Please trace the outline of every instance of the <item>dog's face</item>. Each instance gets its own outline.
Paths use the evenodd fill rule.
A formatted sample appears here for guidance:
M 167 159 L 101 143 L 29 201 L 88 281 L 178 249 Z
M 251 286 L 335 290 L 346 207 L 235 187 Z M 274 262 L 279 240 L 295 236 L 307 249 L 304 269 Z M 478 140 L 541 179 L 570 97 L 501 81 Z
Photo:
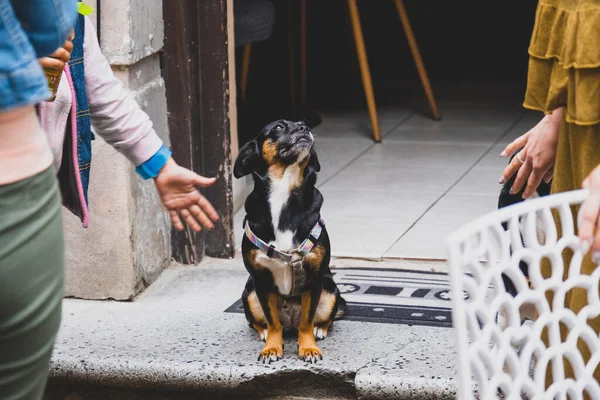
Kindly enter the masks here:
M 288 166 L 295 164 L 310 164 L 318 173 L 320 166 L 314 148 L 314 138 L 308 127 L 302 122 L 293 122 L 285 120 L 279 120 L 266 125 L 255 139 L 245 145 L 241 148 L 234 167 L 234 177 L 239 178 L 252 173 L 262 173 L 272 169 L 280 168 L 284 169 Z

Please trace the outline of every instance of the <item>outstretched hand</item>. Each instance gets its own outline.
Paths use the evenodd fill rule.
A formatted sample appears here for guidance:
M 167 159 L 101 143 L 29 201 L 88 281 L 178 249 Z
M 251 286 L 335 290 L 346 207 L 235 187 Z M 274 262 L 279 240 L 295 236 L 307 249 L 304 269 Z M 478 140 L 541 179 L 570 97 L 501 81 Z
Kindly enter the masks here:
M 510 179 L 516 173 L 517 175 L 510 192 L 514 194 L 518 193 L 525 187 L 523 198 L 531 197 L 543 179 L 548 184 L 552 178 L 554 163 L 555 163 L 560 125 L 563 110 L 560 108 L 547 115 L 532 129 L 508 145 L 502 153 L 501 157 L 509 157 L 521 148 L 503 172 L 499 182 L 502 184 Z
M 176 230 L 184 230 L 183 219 L 193 231 L 197 232 L 201 231 L 203 227 L 207 229 L 214 229 L 214 223 L 219 220 L 218 214 L 208 200 L 200 194 L 197 187 L 208 187 L 215 183 L 216 179 L 203 177 L 187 169 L 180 166 L 171 158 L 170 158 L 160 172 L 158 176 L 154 178 L 157 190 L 162 202 L 169 212 L 172 223 Z

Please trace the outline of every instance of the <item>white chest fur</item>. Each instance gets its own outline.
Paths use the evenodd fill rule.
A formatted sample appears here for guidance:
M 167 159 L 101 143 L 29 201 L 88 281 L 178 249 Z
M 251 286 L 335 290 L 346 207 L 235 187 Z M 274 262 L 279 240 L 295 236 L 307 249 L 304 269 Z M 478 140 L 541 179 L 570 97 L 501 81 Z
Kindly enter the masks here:
M 296 246 L 294 239 L 295 232 L 290 230 L 279 230 L 279 222 L 282 210 L 289 200 L 291 189 L 299 179 L 299 174 L 302 172 L 298 164 L 294 164 L 287 167 L 280 178 L 271 176 L 271 185 L 269 197 L 269 202 L 275 238 L 274 242 L 268 243 L 275 246 L 278 250 L 285 251 L 292 251 Z

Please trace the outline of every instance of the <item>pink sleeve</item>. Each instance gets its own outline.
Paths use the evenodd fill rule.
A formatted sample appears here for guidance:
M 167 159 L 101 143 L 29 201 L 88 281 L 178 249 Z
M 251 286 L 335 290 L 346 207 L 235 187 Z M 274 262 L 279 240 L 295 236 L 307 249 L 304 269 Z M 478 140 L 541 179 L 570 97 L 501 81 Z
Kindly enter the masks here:
M 153 125 L 148 116 L 125 90 L 121 81 L 115 77 L 106 57 L 102 53 L 97 38 L 95 29 L 87 17 L 86 20 L 84 46 L 84 58 L 86 87 L 92 125 L 95 132 L 116 149 L 123 154 L 136 166 L 146 161 L 156 153 L 163 143 L 153 128 Z

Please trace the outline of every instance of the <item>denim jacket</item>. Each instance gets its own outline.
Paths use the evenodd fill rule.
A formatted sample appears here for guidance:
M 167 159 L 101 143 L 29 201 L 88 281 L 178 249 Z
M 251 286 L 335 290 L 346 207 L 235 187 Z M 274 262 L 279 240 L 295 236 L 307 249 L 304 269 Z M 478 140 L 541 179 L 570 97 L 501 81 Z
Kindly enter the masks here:
M 62 45 L 70 32 L 73 28 L 77 14 L 76 7 L 76 0 L 0 0 L 0 111 L 24 105 L 37 103 L 50 97 L 47 81 L 38 60 L 41 57 L 51 54 Z

